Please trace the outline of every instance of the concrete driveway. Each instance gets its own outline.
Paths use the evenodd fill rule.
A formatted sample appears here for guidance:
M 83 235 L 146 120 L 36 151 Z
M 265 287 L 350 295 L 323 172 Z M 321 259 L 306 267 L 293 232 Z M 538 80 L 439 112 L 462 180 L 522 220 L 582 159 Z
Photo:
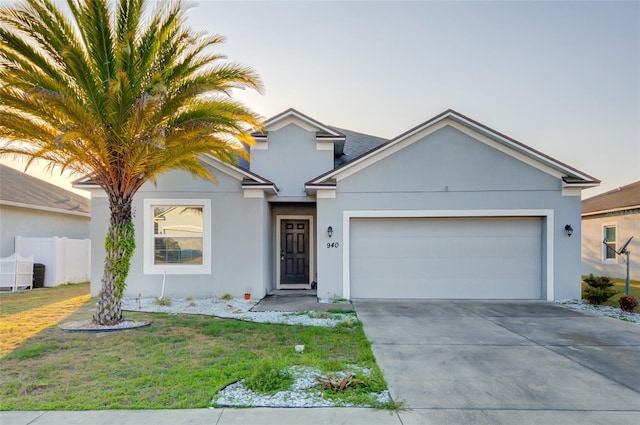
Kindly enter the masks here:
M 488 424 L 640 424 L 640 326 L 573 310 L 552 303 L 539 301 L 355 300 L 354 305 L 379 364 L 383 370 L 392 396 L 397 401 L 403 401 L 409 409 L 398 414 L 404 425 L 459 423 Z

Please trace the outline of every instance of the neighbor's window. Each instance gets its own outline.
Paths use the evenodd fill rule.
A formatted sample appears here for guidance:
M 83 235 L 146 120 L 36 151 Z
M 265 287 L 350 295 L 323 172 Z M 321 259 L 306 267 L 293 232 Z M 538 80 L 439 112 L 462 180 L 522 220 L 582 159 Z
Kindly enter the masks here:
M 210 231 L 209 227 L 210 219 L 210 200 L 155 200 L 145 199 L 145 272 L 150 274 L 163 273 L 175 274 L 184 273 L 189 274 L 210 272 L 210 263 L 207 259 L 210 255 Z
M 605 260 L 612 259 L 616 258 L 617 242 L 616 235 L 616 225 L 611 225 L 609 226 L 604 226 L 604 239 L 607 243 L 607 246 L 605 246 L 605 253 L 604 258 Z
M 191 206 L 153 206 L 154 234 L 154 264 L 202 264 L 203 236 L 203 207 L 195 205 Z

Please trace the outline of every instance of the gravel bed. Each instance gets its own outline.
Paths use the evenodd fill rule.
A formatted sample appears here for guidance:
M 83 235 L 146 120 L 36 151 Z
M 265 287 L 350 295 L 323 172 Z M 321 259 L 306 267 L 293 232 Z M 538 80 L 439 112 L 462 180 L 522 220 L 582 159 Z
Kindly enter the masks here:
M 597 315 L 609 317 L 629 322 L 636 324 L 640 324 L 640 313 L 634 313 L 626 312 L 618 308 L 588 304 L 576 299 L 566 300 L 558 301 L 558 303 L 577 310 L 586 311 Z
M 73 321 L 65 322 L 59 325 L 61 329 L 69 331 L 101 332 L 115 331 L 122 330 L 133 329 L 150 325 L 150 321 L 143 321 L 123 320 L 123 321 L 113 325 L 100 325 L 96 324 L 91 320 L 84 320 L 82 321 Z
M 159 305 L 154 298 L 145 298 L 138 300 L 134 298 L 122 298 L 122 309 L 128 311 L 159 312 L 173 314 L 194 314 L 211 315 L 224 318 L 231 318 L 248 321 L 266 323 L 281 323 L 295 325 L 334 327 L 339 323 L 346 321 L 352 322 L 357 320 L 351 312 L 339 313 L 318 313 L 314 311 L 293 313 L 272 311 L 262 312 L 251 312 L 250 309 L 258 303 L 256 301 L 233 298 L 229 300 L 224 300 L 217 298 L 193 299 L 170 299 L 170 304 L 166 306 Z
M 294 378 L 294 382 L 289 390 L 283 391 L 270 395 L 256 393 L 246 388 L 243 380 L 230 384 L 217 393 L 210 403 L 212 407 L 329 407 L 355 407 L 354 405 L 337 400 L 325 399 L 316 378 L 323 375 L 318 369 L 300 366 L 294 366 L 288 369 Z M 381 403 L 386 403 L 390 401 L 390 395 L 387 390 L 374 395 L 376 402 Z M 342 378 L 355 374 L 355 370 L 336 373 L 335 376 Z M 367 405 L 358 407 L 376 407 Z

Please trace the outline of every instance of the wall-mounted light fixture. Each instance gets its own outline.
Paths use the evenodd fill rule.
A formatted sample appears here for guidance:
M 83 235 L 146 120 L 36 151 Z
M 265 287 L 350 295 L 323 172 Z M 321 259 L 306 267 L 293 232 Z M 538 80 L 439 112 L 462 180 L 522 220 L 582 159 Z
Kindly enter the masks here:
M 329 238 L 331 238 L 333 234 L 333 230 L 332 226 L 329 226 L 327 229 L 327 236 L 328 234 Z
M 568 237 L 572 237 L 570 236 L 572 235 L 574 230 L 570 224 L 566 224 L 564 228 Z

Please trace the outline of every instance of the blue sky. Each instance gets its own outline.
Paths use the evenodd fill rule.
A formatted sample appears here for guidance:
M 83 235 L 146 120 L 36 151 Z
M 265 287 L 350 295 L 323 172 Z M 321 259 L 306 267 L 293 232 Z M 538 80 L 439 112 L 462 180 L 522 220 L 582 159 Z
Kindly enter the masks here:
M 640 2 L 304 2 L 233 2 L 199 1 L 188 17 L 193 27 L 225 35 L 228 41 L 220 48 L 232 60 L 251 65 L 262 76 L 266 89 L 265 96 L 241 91 L 238 98 L 267 118 L 291 106 L 325 123 L 385 137 L 393 137 L 450 107 L 602 180 L 602 187 L 584 192 L 587 197 L 640 179 Z
M 585 198 L 640 179 L 640 2 L 394 2 L 301 2 L 199 1 L 189 13 L 189 24 L 194 28 L 223 34 L 228 40 L 218 49 L 232 60 L 253 67 L 262 77 L 266 90 L 264 95 L 239 90 L 237 97 L 266 119 L 291 106 L 323 123 L 384 137 L 393 137 L 451 107 L 455 110 L 602 180 L 602 187 L 585 191 Z

